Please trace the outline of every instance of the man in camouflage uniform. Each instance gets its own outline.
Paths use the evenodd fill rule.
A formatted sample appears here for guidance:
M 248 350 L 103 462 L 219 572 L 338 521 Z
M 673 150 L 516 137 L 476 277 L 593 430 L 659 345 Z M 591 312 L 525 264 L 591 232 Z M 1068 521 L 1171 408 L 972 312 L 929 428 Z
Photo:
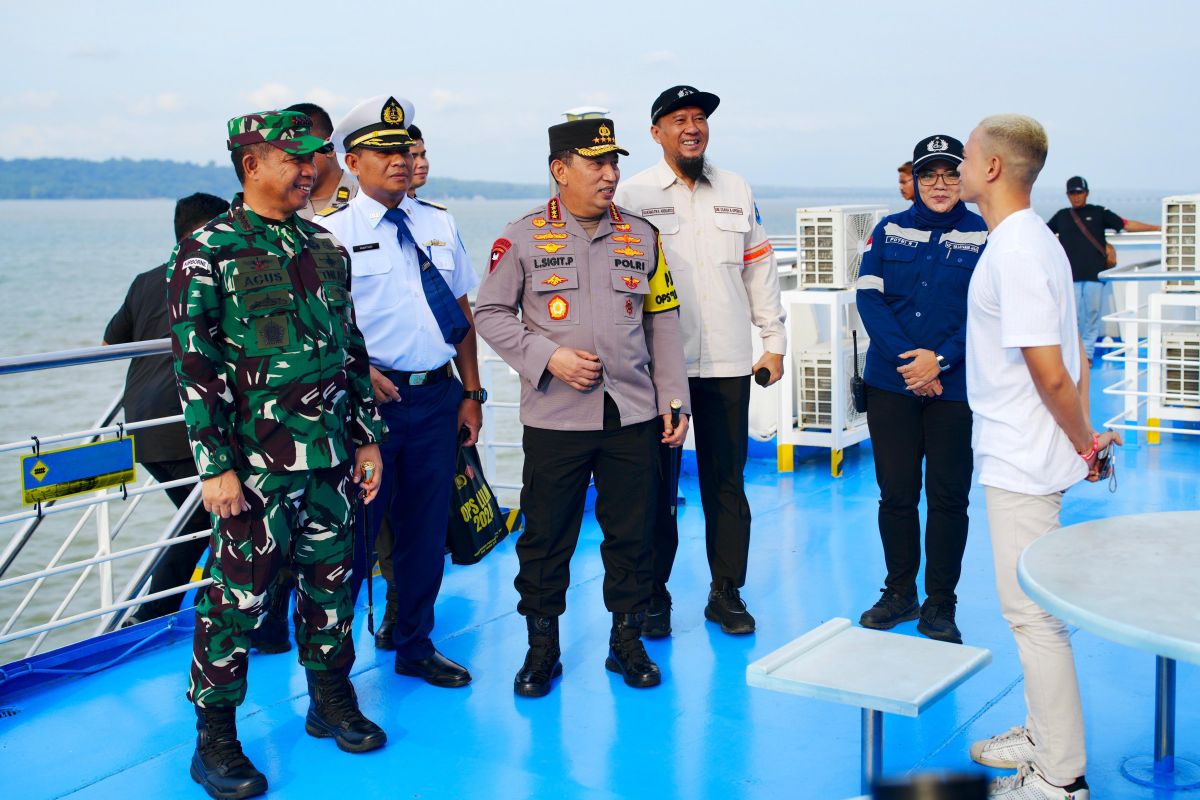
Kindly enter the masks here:
M 350 296 L 348 254 L 330 234 L 294 215 L 309 199 L 314 180 L 313 153 L 327 145 L 310 134 L 310 118 L 297 112 L 264 112 L 231 119 L 228 144 L 242 189 L 229 210 L 180 243 L 167 279 L 174 364 L 206 507 L 214 516 L 212 584 L 200 594 L 188 697 L 196 706 L 199 734 L 190 774 L 213 797 L 240 798 L 266 792 L 266 779 L 243 754 L 235 729 L 235 708 L 245 699 L 248 635 L 265 610 L 266 593 L 279 569 L 289 562 L 298 579 L 295 625 L 300 661 L 307 671 L 311 700 L 305 730 L 316 737 L 333 737 L 341 749 L 359 753 L 383 746 L 387 735 L 360 713 L 348 675 L 354 656 L 350 635 L 353 611 L 347 579 L 352 561 L 351 515 L 356 489 L 369 501 L 378 489 L 382 424 L 374 406 L 363 337 L 356 326 Z

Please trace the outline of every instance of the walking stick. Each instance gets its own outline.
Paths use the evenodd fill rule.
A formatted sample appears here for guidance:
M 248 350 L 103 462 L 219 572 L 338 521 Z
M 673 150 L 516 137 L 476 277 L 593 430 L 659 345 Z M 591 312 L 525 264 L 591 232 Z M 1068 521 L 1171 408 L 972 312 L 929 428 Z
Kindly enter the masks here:
M 679 465 L 675 448 L 668 448 L 668 484 L 671 494 L 669 512 L 672 517 L 677 515 L 678 495 L 678 475 Z M 673 399 L 670 403 L 671 424 L 673 431 L 678 427 L 681 413 L 682 403 L 680 399 Z M 681 458 L 681 451 L 677 456 Z
M 358 517 L 360 536 L 364 558 L 367 564 L 365 579 L 366 583 L 368 602 L 367 624 L 369 633 L 373 636 L 375 634 L 373 601 L 373 571 L 371 554 L 368 549 L 369 543 L 368 505 L 365 501 L 367 492 L 365 488 L 358 493 Z M 371 481 L 375 467 L 374 462 L 366 461 L 361 464 L 364 481 Z

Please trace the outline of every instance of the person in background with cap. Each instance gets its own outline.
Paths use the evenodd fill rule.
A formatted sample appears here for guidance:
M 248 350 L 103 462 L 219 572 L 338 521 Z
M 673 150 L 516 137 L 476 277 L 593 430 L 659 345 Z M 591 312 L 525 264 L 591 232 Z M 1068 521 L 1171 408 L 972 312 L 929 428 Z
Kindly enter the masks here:
M 972 416 L 966 396 L 965 341 L 968 285 L 987 238 L 987 225 L 961 201 L 958 167 L 962 160 L 963 143 L 947 135 L 934 135 L 917 142 L 912 161 L 916 190 L 911 208 L 884 218 L 873 231 L 865 247 L 856 286 L 857 310 L 870 338 L 863 378 L 867 386 L 867 418 L 880 494 L 878 521 L 887 573 L 880 600 L 859 618 L 862 626 L 884 630 L 919 616 L 918 630 L 930 638 L 956 643 L 963 641 L 956 623 L 956 593 L 968 531 L 968 500 L 972 470 Z M 927 509 L 925 537 L 925 602 L 918 607 L 916 582 L 921 560 L 921 531 L 919 511 L 923 465 Z
M 748 453 L 750 376 L 766 369 L 766 386 L 782 378 L 786 336 L 775 257 L 748 184 L 739 175 L 714 167 L 705 156 L 709 138 L 708 120 L 720 102 L 718 96 L 683 85 L 664 91 L 652 104 L 650 133 L 663 150 L 663 160 L 620 185 L 617 202 L 650 219 L 659 230 L 679 293 L 687 372 L 694 413 L 696 457 L 706 528 L 706 543 L 712 583 L 704 616 L 729 634 L 745 634 L 755 631 L 755 623 L 739 593 L 746 580 L 752 514 L 744 491 L 744 471 Z M 678 487 L 664 485 L 659 501 L 654 541 L 654 593 L 645 628 L 647 637 L 664 637 L 671 633 L 671 596 L 666 588 L 679 544 L 676 516 L 671 513 Z M 759 328 L 764 353 L 754 361 L 750 325 Z M 671 474 L 665 459 L 678 458 L 677 453 L 663 450 L 663 474 Z
M 545 696 L 560 673 L 559 618 L 564 611 L 570 559 L 578 541 L 589 478 L 595 476 L 595 512 L 603 533 L 604 601 L 613 618 L 606 669 L 621 674 L 626 684 L 639 689 L 660 684 L 660 670 L 648 656 L 640 638 L 652 590 L 650 542 L 659 487 L 657 452 L 660 443 L 677 448 L 684 442 L 690 412 L 676 293 L 658 234 L 650 223 L 612 204 L 619 177 L 618 155 L 629 155 L 617 145 L 611 119 L 588 118 L 563 123 L 549 128 L 549 166 L 559 194 L 507 227 L 493 245 L 489 269 L 477 297 L 476 316 L 481 336 L 522 377 L 520 409 L 525 454 L 521 503 L 526 529 L 517 541 L 519 613 L 526 618 L 529 651 L 513 682 L 517 695 Z M 677 425 L 670 410 L 677 400 Z
M 1087 182 L 1083 177 L 1075 176 L 1067 180 L 1066 191 L 1070 206 L 1055 213 L 1046 224 L 1058 236 L 1071 264 L 1080 336 L 1083 342 L 1088 366 L 1092 366 L 1095 346 L 1101 330 L 1103 287 L 1098 274 L 1108 267 L 1105 233 L 1106 229 L 1135 232 L 1162 230 L 1159 226 L 1132 220 L 1124 219 L 1105 207 L 1088 203 L 1089 191 Z
M 332 148 L 314 155 L 316 174 L 313 190 L 308 202 L 297 214 L 307 220 L 312 221 L 319 212 L 342 206 L 348 203 L 358 191 L 358 184 L 354 176 L 340 166 L 336 152 Z M 332 135 L 333 127 L 329 114 L 319 105 L 309 102 L 302 102 L 289 106 L 286 110 L 299 112 L 308 116 L 313 121 L 312 134 L 328 141 Z
M 395 671 L 447 689 L 466 686 L 472 679 L 468 670 L 437 651 L 430 638 L 434 624 L 434 606 L 443 576 L 445 543 L 460 428 L 467 428 L 466 446 L 477 441 L 486 395 L 480 387 L 475 335 L 467 294 L 478 282 L 452 220 L 443 209 L 407 196 L 412 174 L 411 138 L 406 128 L 415 114 L 410 102 L 381 94 L 357 105 L 338 125 L 333 135 L 335 146 L 344 151 L 346 167 L 359 179 L 360 192 L 347 206 L 321 214 L 317 219 L 351 250 L 354 302 L 370 355 L 372 386 L 389 431 L 382 454 L 390 475 L 381 492 L 394 543 L 391 549 L 395 613 L 392 639 Z M 355 555 L 354 593 L 370 573 L 381 515 L 372 515 L 368 547 Z M 450 361 L 455 361 L 461 381 L 455 377 Z
M 351 514 L 357 493 L 370 503 L 377 491 L 382 467 L 378 444 L 384 431 L 373 399 L 363 338 L 356 325 L 350 296 L 348 253 L 325 231 L 294 214 L 309 200 L 314 182 L 313 153 L 328 144 L 310 133 L 311 120 L 300 113 L 269 111 L 233 118 L 228 124 L 228 145 L 242 190 L 229 208 L 179 244 L 166 280 L 174 366 L 207 511 L 213 514 L 211 585 L 199 592 L 188 698 L 196 706 L 198 737 L 190 774 L 213 798 L 243 798 L 266 792 L 267 780 L 246 757 L 236 736 L 235 711 L 245 698 L 249 632 L 264 611 L 268 589 L 286 560 L 297 577 L 296 638 L 311 700 L 304 729 L 316 738 L 332 737 L 343 751 L 364 752 L 385 745 L 386 733 L 363 716 L 348 676 L 355 657 L 351 635 L 353 605 L 346 579 L 352 564 Z

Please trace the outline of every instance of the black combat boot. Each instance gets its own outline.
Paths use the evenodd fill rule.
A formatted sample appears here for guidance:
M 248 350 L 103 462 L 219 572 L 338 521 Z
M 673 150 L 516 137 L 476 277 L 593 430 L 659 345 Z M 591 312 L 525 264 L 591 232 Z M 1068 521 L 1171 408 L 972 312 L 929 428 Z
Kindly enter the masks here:
M 250 634 L 251 647 L 262 654 L 274 654 L 286 652 L 290 649 L 291 645 L 287 619 L 292 594 L 295 584 L 295 578 L 289 574 L 285 577 L 281 577 L 270 586 L 267 612 L 258 625 Z
M 375 635 L 375 645 L 378 650 L 395 651 L 395 645 L 393 635 L 398 614 L 399 592 L 391 582 L 387 582 L 385 613 L 382 621 Z
M 516 675 L 514 681 L 514 690 L 516 694 L 527 697 L 543 697 L 551 691 L 553 679 L 562 674 L 560 655 L 558 616 L 526 616 L 529 648 L 523 665 Z
M 247 798 L 266 793 L 268 787 L 267 778 L 256 769 L 243 752 L 237 736 L 235 721 L 236 707 L 201 708 L 196 706 L 198 740 L 190 767 L 191 776 L 212 797 L 221 800 Z
M 718 623 L 722 631 L 728 634 L 746 634 L 755 632 L 756 624 L 754 618 L 749 613 L 739 591 L 729 579 L 723 579 L 713 584 L 705 610 L 706 619 Z
M 366 718 L 359 709 L 355 691 L 347 675 L 342 670 L 307 670 L 306 672 L 311 703 L 306 718 L 305 731 L 316 738 L 334 738 L 338 747 L 344 751 L 357 753 L 377 749 L 386 743 L 386 733 L 378 726 Z
M 646 612 L 642 633 L 643 637 L 652 639 L 668 637 L 671 633 L 671 597 L 664 585 L 657 588 L 651 597 L 650 604 Z
M 608 670 L 622 675 L 625 683 L 633 688 L 647 688 L 661 684 L 661 674 L 659 668 L 649 657 L 640 638 L 644 619 L 644 612 L 637 613 L 613 613 L 613 625 L 610 635 L 610 649 L 605 665 Z

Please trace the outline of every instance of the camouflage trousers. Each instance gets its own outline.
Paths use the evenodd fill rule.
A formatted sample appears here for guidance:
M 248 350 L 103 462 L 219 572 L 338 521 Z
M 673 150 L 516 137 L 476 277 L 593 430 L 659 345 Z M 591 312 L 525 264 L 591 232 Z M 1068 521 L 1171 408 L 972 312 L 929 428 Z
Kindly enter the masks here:
M 196 706 L 208 707 L 241 705 L 246 695 L 249 634 L 267 610 L 268 593 L 280 569 L 290 565 L 297 578 L 294 620 L 300 665 L 313 670 L 348 670 L 354 659 L 351 629 L 353 610 L 348 579 L 353 560 L 352 511 L 355 486 L 351 480 L 353 461 L 335 467 L 310 471 L 265 473 L 237 472 L 249 510 L 226 520 L 214 516 L 212 584 L 199 596 L 188 697 Z

